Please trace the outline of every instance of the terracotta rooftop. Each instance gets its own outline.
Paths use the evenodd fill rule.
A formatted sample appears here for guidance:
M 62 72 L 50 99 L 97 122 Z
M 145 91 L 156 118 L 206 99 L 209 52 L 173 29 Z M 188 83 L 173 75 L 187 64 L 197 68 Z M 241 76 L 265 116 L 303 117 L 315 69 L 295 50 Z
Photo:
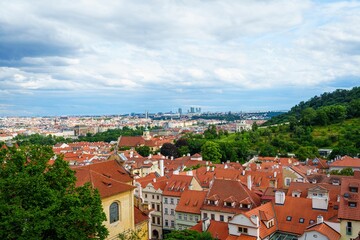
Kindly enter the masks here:
M 249 210 L 247 209 L 240 208 L 240 203 L 244 200 L 251 202 L 252 208 L 256 207 L 260 205 L 260 197 L 256 194 L 248 189 L 244 184 L 239 181 L 235 180 L 231 180 L 215 179 L 208 193 L 206 200 L 218 200 L 218 204 L 208 204 L 205 200 L 205 203 L 201 209 L 207 210 L 220 211 L 231 213 L 235 213 L 234 214 L 243 212 Z M 228 198 L 235 199 L 234 205 L 230 207 L 224 205 L 225 199 L 230 199 Z
M 168 182 L 163 193 L 164 196 L 178 196 L 178 197 L 182 195 L 183 191 L 187 190 L 189 187 L 193 178 L 195 178 L 193 176 L 181 175 L 172 175 L 168 181 Z
M 139 224 L 145 221 L 148 221 L 149 219 L 148 215 L 143 212 L 138 208 L 134 206 L 134 217 L 135 225 Z
M 360 166 L 360 159 L 358 158 L 353 158 L 349 156 L 344 156 L 339 159 L 331 163 L 330 162 L 330 167 L 350 167 L 359 168 Z
M 359 188 L 360 180 L 358 179 L 351 179 L 347 178 L 342 180 L 341 191 L 340 203 L 339 210 L 339 218 L 342 219 L 346 219 L 360 221 L 360 201 Z
M 323 223 L 318 224 L 314 224 L 314 225 L 308 227 L 305 231 L 306 232 L 312 231 L 316 231 L 324 235 L 329 239 L 327 240 L 339 240 L 341 236 L 340 233 L 339 233 L 327 224 L 323 222 Z
M 203 203 L 206 196 L 207 192 L 203 191 L 187 190 L 186 190 L 182 193 L 180 201 L 177 206 L 176 209 L 177 212 L 183 212 L 187 213 L 200 214 L 200 209 Z

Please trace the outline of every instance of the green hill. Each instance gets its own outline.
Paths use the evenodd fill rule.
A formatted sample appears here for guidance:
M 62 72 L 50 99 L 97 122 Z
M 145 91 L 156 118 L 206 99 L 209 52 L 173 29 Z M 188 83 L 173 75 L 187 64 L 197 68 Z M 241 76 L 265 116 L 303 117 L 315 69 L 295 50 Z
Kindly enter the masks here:
M 305 102 L 301 102 L 297 105 L 296 105 L 288 112 L 272 118 L 263 125 L 267 126 L 288 122 L 296 120 L 300 121 L 304 121 L 304 124 L 311 125 L 323 125 L 335 123 L 345 119 L 348 119 L 356 117 L 360 117 L 360 87 L 354 87 L 353 89 L 347 90 L 339 89 L 331 93 L 324 93 L 320 96 L 316 96 Z

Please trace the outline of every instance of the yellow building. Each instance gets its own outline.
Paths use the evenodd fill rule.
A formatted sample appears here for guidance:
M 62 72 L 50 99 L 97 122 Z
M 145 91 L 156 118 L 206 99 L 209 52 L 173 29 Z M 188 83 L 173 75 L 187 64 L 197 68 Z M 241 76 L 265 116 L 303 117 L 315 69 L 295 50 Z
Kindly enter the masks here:
M 150 238 L 149 235 L 149 219 L 148 215 L 140 210 L 140 209 L 136 207 L 134 208 L 135 226 L 135 231 L 137 235 L 138 236 L 139 236 L 141 240 L 147 240 Z
M 135 187 L 131 186 L 132 179 L 131 177 L 118 161 L 113 160 L 75 168 L 77 180 L 77 185 L 80 186 L 89 181 L 94 188 L 98 189 L 101 197 L 103 209 L 107 219 L 104 223 L 109 232 L 108 239 L 117 239 L 119 234 L 129 230 L 135 230 L 134 203 L 133 191 Z

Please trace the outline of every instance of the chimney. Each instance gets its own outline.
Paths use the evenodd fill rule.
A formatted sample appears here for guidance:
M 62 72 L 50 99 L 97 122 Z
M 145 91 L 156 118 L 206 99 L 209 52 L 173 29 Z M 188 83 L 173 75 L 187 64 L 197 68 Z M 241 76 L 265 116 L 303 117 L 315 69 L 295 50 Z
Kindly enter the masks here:
M 133 153 L 134 155 L 133 151 L 130 151 L 130 158 L 133 158 Z
M 190 153 L 187 153 L 187 156 L 190 157 L 191 156 Z
M 189 171 L 188 172 L 187 170 L 186 175 L 191 176 L 193 176 L 193 174 L 192 170 Z
M 164 175 L 164 160 L 162 159 L 159 160 L 160 176 L 163 177 Z
M 210 170 L 210 166 L 206 166 L 206 172 L 209 172 Z
M 208 160 L 207 162 L 206 160 L 206 166 L 210 165 L 209 164 Z
M 156 178 L 153 178 L 153 182 L 156 183 Z
M 214 172 L 215 167 L 213 165 L 211 168 L 212 173 L 213 172 Z
M 247 180 L 247 186 L 250 191 L 252 188 L 252 182 L 251 175 L 248 175 Z
M 204 232 L 208 230 L 210 223 L 210 219 L 207 217 L 203 219 L 202 224 L 202 231 Z
M 228 165 L 226 163 L 224 166 L 224 169 L 228 169 Z
M 149 154 L 148 159 L 151 159 L 152 158 L 152 154 Z
M 311 174 L 311 170 L 309 169 L 308 168 L 306 176 L 307 174 L 308 176 Z
M 171 156 L 171 160 L 174 160 L 174 158 L 175 157 Z
M 285 193 L 281 191 L 276 191 L 275 194 L 275 204 L 283 205 L 285 201 Z
M 244 177 L 245 174 L 245 170 L 242 170 L 242 174 Z
M 317 218 L 317 224 L 320 224 L 324 222 L 324 220 L 322 215 L 318 215 Z
M 273 174 L 274 178 L 278 177 L 277 176 L 277 172 L 275 170 Z

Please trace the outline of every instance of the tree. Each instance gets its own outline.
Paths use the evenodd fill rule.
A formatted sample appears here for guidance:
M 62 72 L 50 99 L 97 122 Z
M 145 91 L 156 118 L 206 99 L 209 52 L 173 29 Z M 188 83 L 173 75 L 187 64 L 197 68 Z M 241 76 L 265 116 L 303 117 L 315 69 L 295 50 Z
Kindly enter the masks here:
M 185 230 L 179 231 L 178 230 L 174 231 L 170 232 L 172 233 L 166 234 L 164 239 L 171 240 L 176 240 L 180 239 L 185 240 L 215 240 L 211 235 L 209 232 L 204 232 L 200 233 L 196 231 L 192 230 Z
M 144 238 L 146 236 L 147 232 L 142 230 L 143 229 L 132 230 L 130 229 L 124 232 L 119 234 L 118 237 L 119 240 L 140 240 Z
M 0 154 L 0 198 L 0 239 L 104 239 L 108 236 L 108 231 L 102 222 L 107 219 L 102 209 L 100 196 L 97 190 L 92 188 L 89 183 L 79 187 L 75 186 L 76 178 L 73 171 L 69 168 L 68 163 L 59 158 L 55 161 L 53 165 L 48 164 L 49 159 L 54 155 L 51 147 L 29 146 L 17 148 L 1 149 Z
M 214 163 L 220 163 L 220 161 L 221 157 L 222 157 L 220 148 L 218 144 L 214 142 L 208 141 L 201 147 L 201 150 L 203 159 L 212 161 Z
M 318 149 L 315 147 L 307 146 L 303 147 L 305 146 L 301 147 L 296 151 L 296 156 L 300 161 L 304 161 L 308 158 L 314 158 L 319 156 Z
M 138 146 L 140 147 L 136 147 L 135 149 L 141 156 L 145 157 L 149 156 L 149 155 L 151 151 L 150 152 L 150 147 L 146 146 Z
M 252 125 L 252 131 L 256 131 L 258 128 L 258 126 L 256 122 L 254 121 Z
M 162 147 L 161 148 L 160 153 L 165 156 L 171 156 L 176 158 L 177 156 L 178 158 L 178 153 L 177 149 L 175 145 L 171 143 L 164 143 Z

